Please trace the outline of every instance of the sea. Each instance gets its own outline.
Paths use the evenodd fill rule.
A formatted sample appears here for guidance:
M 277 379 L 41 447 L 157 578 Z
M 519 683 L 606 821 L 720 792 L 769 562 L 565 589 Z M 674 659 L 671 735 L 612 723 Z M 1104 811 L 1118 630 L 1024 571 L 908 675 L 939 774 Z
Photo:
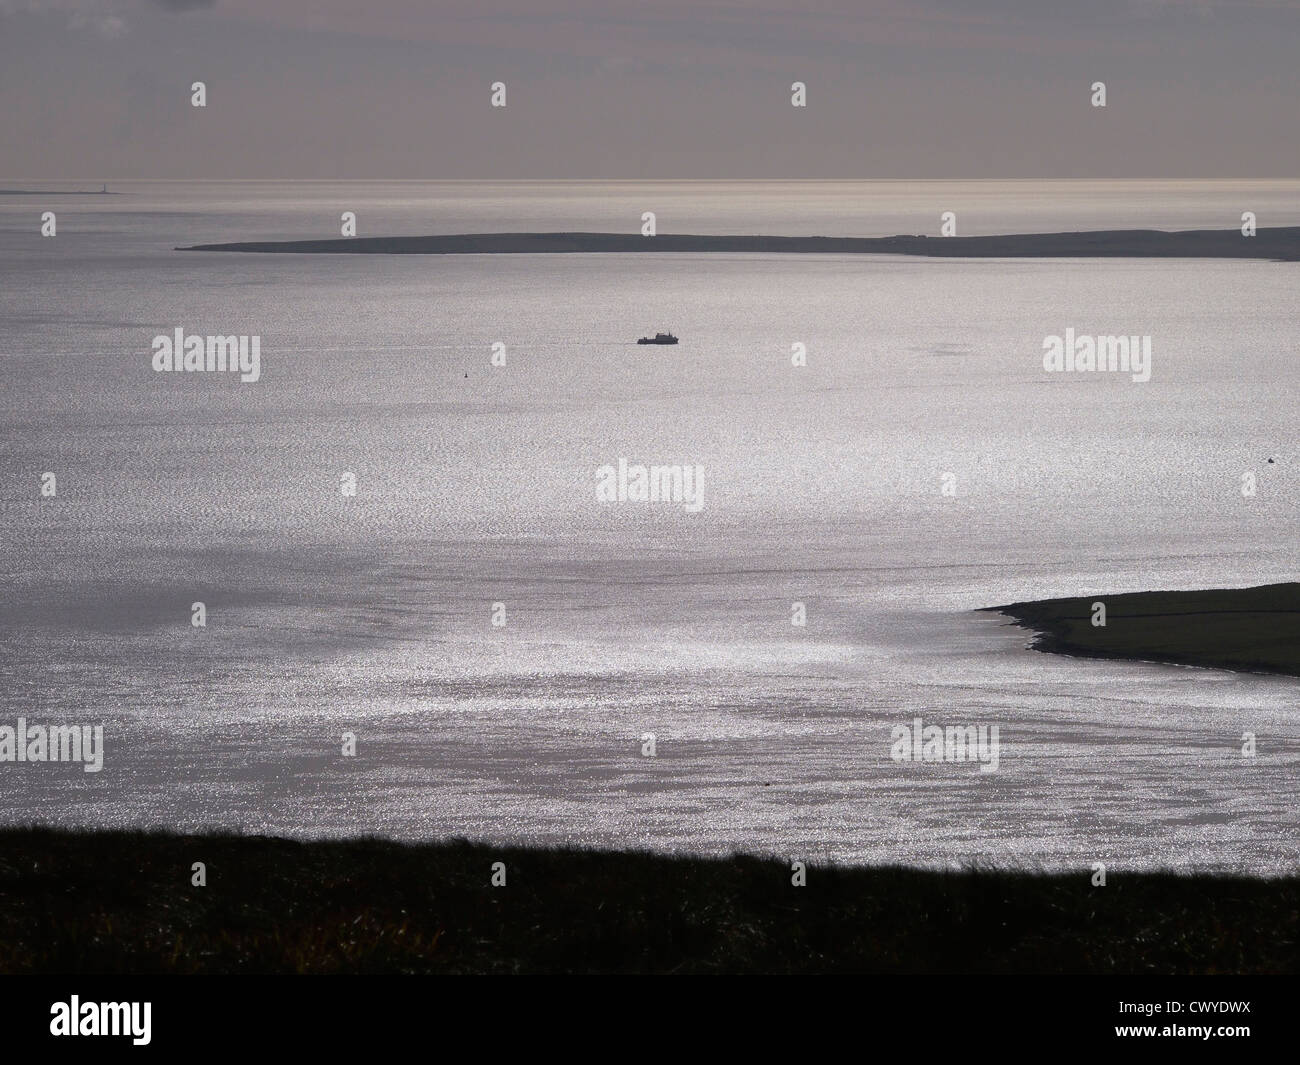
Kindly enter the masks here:
M 1042 654 L 992 606 L 1037 598 L 1250 585 L 1296 579 L 1300 455 L 1300 263 L 1219 260 L 967 259 L 840 255 L 264 255 L 174 250 L 198 242 L 332 238 L 352 211 L 359 235 L 566 231 L 668 232 L 859 236 L 938 232 L 949 211 L 960 235 L 1134 228 L 1203 229 L 1300 224 L 1300 182 L 109 182 L 0 183 L 0 451 L 0 726 L 102 726 L 103 769 L 67 762 L 0 762 L 0 824 L 236 831 L 302 838 L 354 836 L 776 856 L 792 861 L 922 866 L 1295 873 L 1299 856 L 1297 679 Z M 1066 333 L 1151 337 L 1151 375 L 1044 372 L 1044 339 Z M 153 338 L 184 334 L 260 336 L 260 375 L 155 372 Z M 999 765 L 896 760 L 897 729 L 922 725 L 998 727 Z M 601 499 L 599 470 L 620 463 L 698 468 L 702 504 Z M 678 346 L 637 345 L 656 330 L 676 333 Z

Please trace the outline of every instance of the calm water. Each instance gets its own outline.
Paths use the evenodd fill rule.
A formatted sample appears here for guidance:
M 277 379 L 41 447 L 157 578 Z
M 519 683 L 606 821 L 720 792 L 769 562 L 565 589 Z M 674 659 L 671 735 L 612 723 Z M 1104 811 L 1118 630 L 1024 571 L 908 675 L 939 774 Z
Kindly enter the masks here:
M 1255 209 L 1262 225 L 1300 223 L 1300 183 L 879 183 L 730 185 L 388 185 L 124 184 L 118 197 L 0 197 L 0 721 L 104 723 L 106 767 L 0 764 L 0 822 L 225 827 L 293 835 L 380 834 L 779 854 L 813 860 L 1293 870 L 1298 859 L 1296 681 L 1151 665 L 1077 661 L 1025 651 L 1026 634 L 974 608 L 1028 598 L 1295 579 L 1298 264 L 1207 261 L 978 261 L 819 256 L 272 257 L 173 253 L 177 243 L 335 235 L 340 211 L 356 210 L 361 234 L 535 229 L 636 230 L 642 210 L 657 211 L 660 231 L 876 234 L 937 231 L 939 211 L 957 210 L 963 234 L 1119 227 L 1224 228 Z M 173 330 L 262 336 L 262 381 L 152 372 L 150 341 Z M 927 723 L 999 725 L 1000 771 L 892 762 L 889 730 L 920 715 Z M 1042 373 L 1042 340 L 1065 331 L 1152 335 L 1153 379 Z M 704 465 L 705 509 L 598 502 L 594 470 L 619 461 Z M 639 349 L 636 336 L 669 327 L 683 339 L 677 348 Z M 40 211 L 58 212 L 58 237 L 39 237 Z M 1240 757 L 1242 732 L 1258 733 L 1259 758 Z M 43 471 L 58 474 L 58 498 L 39 498 Z M 207 603 L 207 630 L 189 626 L 193 601 Z M 357 733 L 357 757 L 339 757 L 342 732 Z M 1259 473 L 1258 496 L 1240 495 L 1245 470 Z M 807 604 L 808 626 L 791 626 L 791 602 Z M 490 366 L 492 342 L 507 344 L 507 366 Z M 793 342 L 807 345 L 808 366 L 790 366 Z M 657 758 L 640 756 L 645 732 L 657 735 Z M 340 495 L 343 472 L 356 474 L 356 498 Z M 506 627 L 491 626 L 492 603 L 506 603 Z

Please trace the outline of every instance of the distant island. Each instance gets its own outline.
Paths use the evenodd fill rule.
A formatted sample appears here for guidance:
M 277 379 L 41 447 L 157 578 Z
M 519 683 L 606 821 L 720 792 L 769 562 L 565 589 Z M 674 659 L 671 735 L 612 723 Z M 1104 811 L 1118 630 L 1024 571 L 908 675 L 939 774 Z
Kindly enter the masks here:
M 277 253 L 404 254 L 695 253 L 872 254 L 986 258 L 1040 257 L 1215 258 L 1300 261 L 1300 227 L 1259 229 L 1256 236 L 1244 237 L 1238 229 L 1188 231 L 1126 230 L 992 236 L 942 237 L 903 235 L 888 237 L 811 237 L 666 234 L 652 237 L 615 233 L 489 233 L 448 235 L 340 238 L 290 241 L 218 243 L 181 247 L 174 250 Z
M 1300 583 L 1280 583 L 1249 588 L 1194 591 L 1154 591 L 1027 602 L 983 609 L 1012 617 L 1016 624 L 1036 632 L 1030 647 L 1040 651 L 1087 657 L 1128 659 L 1300 677 Z M 1105 626 L 1093 625 L 1094 603 L 1105 605 Z
M 8 189 L 0 189 L 0 196 L 48 196 L 121 195 L 121 193 L 110 192 L 105 185 L 101 190 L 62 190 L 58 191 L 42 190 Z

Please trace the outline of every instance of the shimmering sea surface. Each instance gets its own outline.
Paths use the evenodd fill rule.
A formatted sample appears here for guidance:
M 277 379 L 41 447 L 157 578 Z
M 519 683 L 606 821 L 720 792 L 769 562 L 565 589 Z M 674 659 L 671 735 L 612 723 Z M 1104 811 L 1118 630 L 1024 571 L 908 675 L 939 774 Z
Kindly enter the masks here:
M 628 230 L 656 210 L 660 232 L 881 235 L 937 231 L 940 211 L 956 210 L 961 233 L 1236 226 L 1248 208 L 1265 224 L 1300 225 L 1300 183 L 938 182 L 700 184 L 114 184 L 115 196 L 0 196 L 0 724 L 103 724 L 105 768 L 0 762 L 0 823 L 240 829 L 304 837 L 362 833 L 721 853 L 740 850 L 818 861 L 1294 871 L 1299 853 L 1297 680 L 1035 654 L 1024 632 L 976 608 L 1025 599 L 1161 588 L 1226 587 L 1296 579 L 1300 264 L 1190 260 L 929 260 L 869 256 L 261 256 L 173 252 L 193 242 L 333 236 L 348 209 L 364 235 L 515 230 Z M 261 335 L 262 380 L 152 371 L 151 339 L 180 327 L 191 333 Z M 1042 339 L 1065 331 L 1151 335 L 1153 378 L 1042 372 Z M 890 729 L 919 717 L 927 724 L 999 726 L 999 770 L 892 761 Z M 596 469 L 619 461 L 704 466 L 704 508 L 598 501 Z M 678 347 L 639 348 L 636 337 L 664 328 L 682 337 Z M 39 236 L 43 210 L 57 212 L 57 237 Z M 57 497 L 40 497 L 43 472 L 57 474 Z M 207 628 L 190 626 L 193 602 L 206 603 Z M 1245 731 L 1257 734 L 1258 757 L 1240 756 Z M 341 757 L 342 733 L 356 733 L 357 756 Z M 807 626 L 791 625 L 793 602 L 806 604 Z

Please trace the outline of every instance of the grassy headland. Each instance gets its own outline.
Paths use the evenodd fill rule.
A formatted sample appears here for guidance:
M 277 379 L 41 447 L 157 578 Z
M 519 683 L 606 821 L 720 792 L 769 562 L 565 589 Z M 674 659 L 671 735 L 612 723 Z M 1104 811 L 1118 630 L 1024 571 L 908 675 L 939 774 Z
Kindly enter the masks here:
M 376 840 L 298 842 L 262 837 L 0 829 L 0 973 L 485 973 L 550 972 L 1203 973 L 1300 971 L 1300 878 L 1258 879 L 1110 872 L 1107 887 L 1092 887 L 1088 871 L 1057 875 L 981 870 L 946 873 L 887 867 L 809 867 L 807 887 L 792 886 L 789 862 L 749 857 L 711 859 L 618 852 L 508 848 L 456 841 L 412 846 Z M 207 887 L 191 887 L 192 863 L 207 863 Z M 492 863 L 506 863 L 507 886 L 490 886 Z
M 1254 672 L 1300 676 L 1300 583 L 1283 583 L 1240 589 L 1192 591 L 1154 591 L 1025 602 L 984 609 L 1005 614 L 1036 634 L 1031 645 L 1035 650 L 1088 657 L 1132 659 Z M 1105 603 L 1105 626 L 1093 625 L 1094 603 Z
M 1300 261 L 1300 227 L 1259 229 L 1256 236 L 1244 237 L 1237 229 L 1170 232 L 1151 230 L 1095 231 L 940 238 L 914 235 L 869 238 L 662 234 L 652 237 L 615 233 L 493 233 L 419 236 L 365 237 L 288 241 L 216 243 L 184 247 L 175 250 L 280 253 L 385 254 L 684 253 L 898 254 L 940 257 L 1125 257 L 1225 258 Z

